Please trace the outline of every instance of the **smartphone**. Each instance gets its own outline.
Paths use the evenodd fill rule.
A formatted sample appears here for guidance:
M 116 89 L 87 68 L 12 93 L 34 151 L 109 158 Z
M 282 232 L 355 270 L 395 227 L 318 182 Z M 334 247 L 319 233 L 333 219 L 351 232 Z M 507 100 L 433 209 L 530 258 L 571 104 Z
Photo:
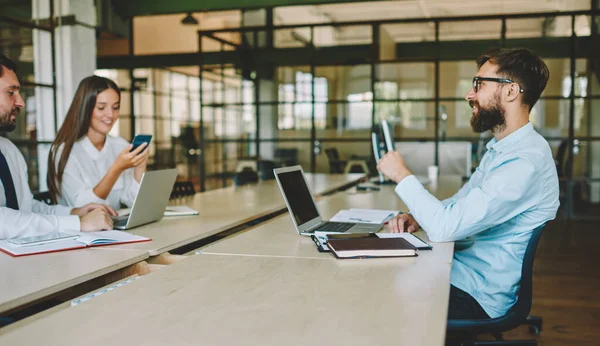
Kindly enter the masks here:
M 63 240 L 72 239 L 79 237 L 79 235 L 61 232 L 51 233 L 43 235 L 9 239 L 7 241 L 13 245 L 22 246 L 28 246 L 41 245 Z
M 149 145 L 152 138 L 152 135 L 146 134 L 139 134 L 135 136 L 132 142 L 133 146 L 131 150 L 129 151 L 131 152 L 137 149 L 141 144 L 146 143 Z

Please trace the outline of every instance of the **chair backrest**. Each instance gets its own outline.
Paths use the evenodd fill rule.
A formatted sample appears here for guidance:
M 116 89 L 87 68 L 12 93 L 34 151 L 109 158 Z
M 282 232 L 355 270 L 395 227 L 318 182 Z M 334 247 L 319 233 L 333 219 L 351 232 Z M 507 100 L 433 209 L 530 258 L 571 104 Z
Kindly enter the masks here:
M 252 170 L 246 167 L 242 171 L 235 174 L 233 178 L 235 186 L 240 186 L 252 183 L 257 183 L 258 181 L 258 174 Z
M 566 164 L 565 155 L 567 152 L 568 140 L 567 139 L 563 140 L 562 140 L 557 150 L 556 158 L 557 162 L 557 173 L 559 177 L 563 177 L 566 176 Z
M 337 148 L 326 148 L 325 151 L 327 156 L 330 161 L 333 160 L 340 160 L 339 152 L 338 152 Z
M 274 176 L 273 169 L 276 168 L 275 162 L 270 160 L 259 160 L 257 164 L 259 173 L 260 175 L 260 179 L 264 180 L 268 180 L 276 178 Z
M 346 161 L 341 161 L 340 158 L 337 148 L 327 148 L 325 150 L 328 160 L 330 173 L 343 173 L 344 171 Z
M 517 301 L 513 307 L 508 311 L 507 315 L 516 314 L 515 318 L 524 320 L 528 315 L 530 311 L 532 302 L 532 293 L 533 289 L 532 284 L 533 266 L 536 250 L 545 224 L 542 225 L 533 230 L 524 257 L 521 273 L 521 281 Z
M 488 319 L 466 320 L 448 320 L 447 329 L 449 334 L 462 333 L 472 334 L 495 333 L 501 333 L 516 328 L 524 322 L 529 314 L 532 302 L 532 280 L 534 259 L 537 247 L 545 224 L 543 224 L 532 231 L 532 235 L 528 243 L 524 256 L 521 273 L 521 281 L 516 303 L 509 310 L 505 315 L 497 318 Z
M 286 166 L 292 166 L 297 165 L 298 159 L 298 149 L 296 148 L 276 148 L 274 156 L 278 161 Z
M 189 181 L 177 181 L 174 185 L 173 189 L 171 193 L 170 198 L 171 199 L 179 198 L 187 196 L 193 196 L 195 193 L 195 188 L 193 182 Z

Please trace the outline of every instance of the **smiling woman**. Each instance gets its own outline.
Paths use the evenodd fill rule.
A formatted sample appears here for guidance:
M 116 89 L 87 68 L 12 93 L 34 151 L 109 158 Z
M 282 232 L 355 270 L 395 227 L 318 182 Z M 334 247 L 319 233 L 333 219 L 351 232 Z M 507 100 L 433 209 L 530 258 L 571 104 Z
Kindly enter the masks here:
M 52 145 L 49 161 L 48 185 L 53 199 L 59 203 L 71 206 L 84 205 L 93 201 L 97 203 L 108 204 L 119 210 L 121 203 L 131 207 L 137 193 L 142 175 L 145 171 L 148 154 L 145 144 L 130 152 L 131 145 L 122 138 L 110 136 L 109 133 L 118 119 L 120 104 L 120 90 L 112 80 L 97 76 L 90 76 L 81 81 L 65 120 Z

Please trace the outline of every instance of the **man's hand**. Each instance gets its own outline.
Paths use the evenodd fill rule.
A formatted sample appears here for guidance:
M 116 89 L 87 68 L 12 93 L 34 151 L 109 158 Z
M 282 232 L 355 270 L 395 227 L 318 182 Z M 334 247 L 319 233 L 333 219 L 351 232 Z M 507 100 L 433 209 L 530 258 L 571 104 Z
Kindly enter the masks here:
M 406 166 L 404 159 L 400 153 L 394 151 L 388 153 L 382 157 L 377 166 L 377 169 L 383 174 L 398 184 L 402 179 L 412 174 Z
M 80 217 L 80 224 L 81 222 L 80 230 L 84 232 L 92 231 L 109 230 L 113 229 L 113 222 L 110 217 L 107 213 L 104 208 L 99 208 L 91 211 L 84 216 Z
M 98 204 L 94 203 L 89 203 L 82 207 L 78 208 L 74 208 L 70 211 L 71 215 L 76 215 L 82 217 L 86 215 L 92 211 L 98 209 L 102 209 L 110 216 L 117 216 L 118 214 L 114 209 L 107 205 Z
M 417 231 L 420 227 L 420 226 L 413 217 L 412 215 L 408 214 L 401 214 L 396 217 L 390 220 L 387 224 L 388 230 L 392 233 L 398 233 L 407 232 L 412 233 Z

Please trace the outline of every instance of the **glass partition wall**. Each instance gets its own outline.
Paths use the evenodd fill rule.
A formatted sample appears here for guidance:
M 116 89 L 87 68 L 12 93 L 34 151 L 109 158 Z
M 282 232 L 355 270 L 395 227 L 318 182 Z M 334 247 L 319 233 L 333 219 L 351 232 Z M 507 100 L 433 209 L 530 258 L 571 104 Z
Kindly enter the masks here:
M 247 166 L 260 171 L 260 166 L 268 167 L 299 164 L 308 172 L 336 173 L 360 171 L 376 174 L 371 152 L 370 134 L 374 126 L 385 118 L 392 125 L 398 147 L 423 150 L 418 159 L 428 165 L 452 166 L 452 160 L 464 160 L 470 167 L 460 164 L 447 172 L 468 177 L 485 152 L 485 143 L 492 138 L 489 133 L 474 134 L 470 126 L 471 110 L 464 98 L 476 72 L 475 58 L 490 47 L 526 47 L 540 54 L 551 70 L 548 86 L 531 113 L 531 122 L 549 142 L 554 154 L 561 184 L 561 213 L 572 218 L 595 214 L 600 200 L 600 68 L 597 52 L 590 48 L 598 44 L 598 13 L 591 11 L 450 18 L 429 18 L 343 23 L 322 23 L 275 26 L 271 24 L 234 29 L 198 31 L 198 58 L 184 66 L 169 66 L 135 69 L 134 118 L 122 111 L 120 134 L 126 138 L 131 137 L 130 120 L 134 121 L 136 130 L 154 134 L 158 139 L 152 162 L 156 167 L 177 165 L 185 178 L 195 182 L 201 190 L 231 185 L 234 174 Z M 122 85 L 131 84 L 124 71 Z
M 14 7 L 7 3 L 6 10 L 0 13 L 0 52 L 17 64 L 17 70 L 21 85 L 21 94 L 25 102 L 25 106 L 17 117 L 16 129 L 12 132 L 0 134 L 10 139 L 21 151 L 26 159 L 28 171 L 29 184 L 33 192 L 46 189 L 47 155 L 51 143 L 56 133 L 56 88 L 54 56 L 54 27 L 52 21 L 36 20 L 31 20 L 31 8 L 27 6 Z M 39 1 L 38 5 L 43 6 L 45 1 Z M 39 60 L 40 55 L 46 57 L 43 61 Z

